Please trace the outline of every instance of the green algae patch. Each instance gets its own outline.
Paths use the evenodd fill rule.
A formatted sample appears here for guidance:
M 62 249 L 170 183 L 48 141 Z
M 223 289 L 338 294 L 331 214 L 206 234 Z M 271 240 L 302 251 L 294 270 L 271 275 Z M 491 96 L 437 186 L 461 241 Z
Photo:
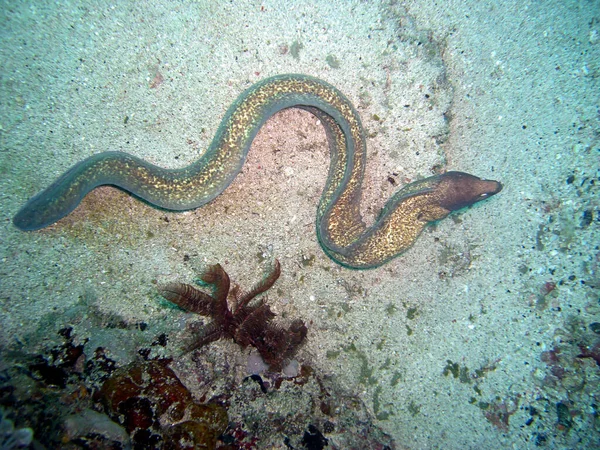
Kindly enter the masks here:
M 336 69 L 340 68 L 340 62 L 338 58 L 334 55 L 331 55 L 331 54 L 326 57 L 326 61 L 330 68 Z
M 378 385 L 374 391 L 373 398 L 373 410 L 377 419 L 380 420 L 387 420 L 394 414 L 391 412 L 382 410 L 381 399 L 380 401 L 381 389 Z
M 359 383 L 366 385 L 374 385 L 378 383 L 375 377 L 373 377 L 374 369 L 370 367 L 368 359 L 366 353 L 357 349 L 353 343 L 343 349 L 346 352 L 355 356 L 359 360 L 360 364 L 358 376 L 359 380 Z

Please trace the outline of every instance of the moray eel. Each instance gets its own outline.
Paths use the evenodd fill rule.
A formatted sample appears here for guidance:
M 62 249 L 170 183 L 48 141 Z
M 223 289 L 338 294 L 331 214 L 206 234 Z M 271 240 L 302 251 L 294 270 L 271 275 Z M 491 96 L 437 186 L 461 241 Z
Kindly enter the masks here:
M 194 164 L 178 169 L 165 169 L 123 152 L 104 152 L 81 161 L 57 179 L 52 185 L 29 200 L 15 216 L 13 222 L 18 229 L 30 231 L 47 227 L 70 213 L 91 190 L 102 185 L 116 186 L 158 207 L 177 211 L 197 208 L 209 202 L 222 193 L 241 170 L 253 139 L 265 121 L 282 109 L 296 107 L 308 110 L 319 118 L 325 129 L 330 149 L 331 162 L 326 184 L 317 209 L 316 225 L 318 240 L 327 255 L 341 265 L 356 269 L 375 268 L 389 261 L 410 247 L 427 224 L 444 218 L 450 213 L 501 192 L 502 186 L 499 182 L 486 180 L 461 172 L 449 172 L 427 178 L 405 186 L 390 199 L 373 225 L 367 228 L 360 214 L 361 186 L 365 169 L 366 149 L 365 135 L 359 115 L 349 100 L 338 89 L 323 81 L 309 76 L 289 74 L 272 77 L 255 84 L 242 93 L 227 111 L 208 150 Z

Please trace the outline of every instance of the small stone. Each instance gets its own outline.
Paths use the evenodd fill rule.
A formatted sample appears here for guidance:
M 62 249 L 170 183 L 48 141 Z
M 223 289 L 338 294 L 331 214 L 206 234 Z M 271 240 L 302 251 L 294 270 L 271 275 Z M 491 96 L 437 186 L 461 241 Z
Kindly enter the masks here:
M 588 209 L 583 212 L 581 220 L 581 227 L 584 228 L 588 227 L 593 221 L 594 217 L 593 210 L 589 209 Z
M 292 378 L 297 377 L 300 372 L 300 365 L 298 361 L 294 360 L 292 360 L 283 368 L 283 372 L 286 377 Z
M 600 334 L 600 323 L 598 322 L 594 322 L 589 325 L 590 330 L 597 334 Z
M 567 430 L 568 430 L 572 427 L 573 423 L 571 416 L 570 411 L 567 405 L 562 402 L 556 403 L 557 420 L 558 424 L 562 426 Z
M 259 353 L 256 352 L 251 354 L 248 358 L 246 369 L 248 374 L 255 375 L 265 372 L 268 368 L 268 365 L 264 361 Z

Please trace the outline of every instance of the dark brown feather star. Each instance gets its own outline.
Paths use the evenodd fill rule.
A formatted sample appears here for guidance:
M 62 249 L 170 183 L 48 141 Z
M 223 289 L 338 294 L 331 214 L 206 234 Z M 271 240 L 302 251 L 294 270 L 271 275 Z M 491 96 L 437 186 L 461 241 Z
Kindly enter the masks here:
M 256 285 L 249 292 L 241 293 L 238 285 L 230 289 L 230 278 L 219 263 L 211 266 L 200 276 L 202 282 L 213 287 L 212 294 L 208 294 L 188 284 L 170 283 L 159 288 L 159 293 L 165 298 L 187 311 L 210 317 L 213 319 L 187 347 L 186 351 L 193 350 L 222 338 L 229 338 L 244 348 L 250 345 L 256 348 L 265 362 L 269 365 L 271 370 L 278 371 L 282 369 L 283 362 L 291 358 L 306 337 L 307 329 L 303 321 L 299 319 L 294 320 L 287 330 L 271 322 L 275 316 L 263 298 L 251 305 L 253 299 L 271 288 L 280 275 L 281 271 L 279 262 L 275 259 L 275 266 L 265 279 Z

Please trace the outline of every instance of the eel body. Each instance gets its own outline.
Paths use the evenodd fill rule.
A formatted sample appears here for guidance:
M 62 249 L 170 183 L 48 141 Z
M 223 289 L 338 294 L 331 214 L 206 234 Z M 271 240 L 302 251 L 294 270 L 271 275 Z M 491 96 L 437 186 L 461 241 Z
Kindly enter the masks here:
M 317 209 L 316 222 L 318 240 L 326 254 L 338 263 L 349 268 L 366 269 L 382 265 L 409 248 L 427 224 L 444 218 L 451 212 L 487 198 L 503 189 L 499 182 L 483 179 L 461 172 L 449 172 L 421 180 L 406 186 L 391 197 L 372 226 L 366 227 L 360 213 L 361 187 L 365 168 L 366 154 L 365 135 L 359 115 L 349 100 L 338 89 L 323 81 L 309 76 L 292 74 L 272 77 L 257 83 L 243 92 L 227 111 L 210 146 L 200 159 L 185 168 L 165 169 L 123 152 L 104 152 L 79 162 L 47 188 L 29 200 L 13 218 L 14 225 L 21 230 L 30 231 L 47 227 L 70 213 L 91 190 L 102 185 L 114 185 L 156 206 L 170 210 L 187 210 L 197 208 L 209 202 L 222 193 L 241 170 L 254 137 L 266 120 L 282 109 L 296 107 L 308 110 L 319 118 L 325 129 L 330 149 L 331 161 L 326 184 Z

